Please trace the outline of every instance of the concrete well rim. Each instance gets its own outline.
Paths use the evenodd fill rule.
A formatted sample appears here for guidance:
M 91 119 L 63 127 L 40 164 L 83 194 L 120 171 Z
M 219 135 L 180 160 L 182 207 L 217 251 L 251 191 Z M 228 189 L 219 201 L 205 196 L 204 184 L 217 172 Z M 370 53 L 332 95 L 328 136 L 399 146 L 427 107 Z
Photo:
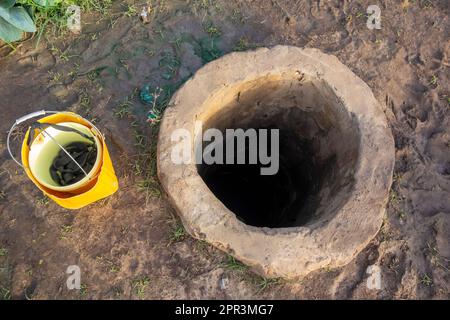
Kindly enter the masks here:
M 180 217 L 187 231 L 194 237 L 205 240 L 230 253 L 264 276 L 294 278 L 300 277 L 320 268 L 341 266 L 347 263 L 372 240 L 381 226 L 390 188 L 394 163 L 394 143 L 384 113 L 367 85 L 335 57 L 314 49 L 303 49 L 287 46 L 277 46 L 271 49 L 261 48 L 254 51 L 229 54 L 204 66 L 176 92 L 166 110 L 160 126 L 157 155 L 158 175 L 162 185 Z M 241 83 L 269 73 L 277 74 L 294 69 L 319 79 L 323 79 L 343 102 L 345 106 L 357 119 L 360 132 L 360 155 L 355 174 L 357 192 L 352 193 L 347 203 L 333 218 L 324 225 L 283 228 L 259 228 L 244 224 L 213 195 L 197 172 L 195 164 L 175 165 L 170 160 L 170 152 L 173 145 L 170 140 L 171 131 L 180 127 L 193 131 L 193 123 L 197 115 L 206 107 L 205 102 L 210 96 L 230 87 L 235 83 Z

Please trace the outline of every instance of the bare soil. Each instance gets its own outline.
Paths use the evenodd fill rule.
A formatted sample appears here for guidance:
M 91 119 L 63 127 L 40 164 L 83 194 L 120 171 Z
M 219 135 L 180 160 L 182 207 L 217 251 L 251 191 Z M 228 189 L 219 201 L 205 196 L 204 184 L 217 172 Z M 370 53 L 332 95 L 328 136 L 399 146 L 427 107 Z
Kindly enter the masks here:
M 365 13 L 370 1 L 292 1 L 287 0 L 205 1 L 154 1 L 155 14 L 150 24 L 144 24 L 126 8 L 134 1 L 116 1 L 108 15 L 83 14 L 83 33 L 79 36 L 67 34 L 42 40 L 36 48 L 35 38 L 26 41 L 12 54 L 4 46 L 0 50 L 0 107 L 2 111 L 0 157 L 0 299 L 240 299 L 325 299 L 446 299 L 450 298 L 450 164 L 449 1 L 377 1 L 382 11 L 382 30 L 368 30 Z M 179 221 L 160 190 L 154 175 L 156 129 L 146 122 L 149 106 L 139 102 L 139 89 L 146 84 L 174 89 L 216 54 L 278 44 L 318 48 L 337 57 L 367 83 L 382 104 L 395 138 L 396 158 L 394 181 L 384 224 L 376 238 L 348 266 L 311 273 L 299 281 L 269 280 L 260 278 L 229 258 L 226 254 L 184 234 Z M 120 190 L 111 197 L 76 211 L 65 210 L 44 197 L 8 155 L 5 138 L 10 125 L 20 116 L 41 109 L 74 111 L 94 120 L 107 137 L 107 142 L 120 184 Z M 81 269 L 82 290 L 68 290 L 66 286 L 68 265 L 78 265 Z M 379 265 L 382 273 L 382 289 L 373 291 L 366 286 L 369 265 Z M 21 137 L 16 135 L 16 150 Z

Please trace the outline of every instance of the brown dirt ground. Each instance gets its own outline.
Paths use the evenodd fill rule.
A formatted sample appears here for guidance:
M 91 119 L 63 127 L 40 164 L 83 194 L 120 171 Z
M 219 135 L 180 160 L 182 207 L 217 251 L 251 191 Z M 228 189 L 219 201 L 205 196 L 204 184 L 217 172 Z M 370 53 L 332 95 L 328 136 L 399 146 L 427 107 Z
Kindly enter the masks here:
M 50 36 L 36 48 L 33 40 L 27 41 L 14 53 L 0 59 L 0 106 L 2 111 L 0 157 L 0 298 L 33 299 L 158 299 L 200 298 L 315 299 L 329 298 L 350 299 L 448 299 L 450 295 L 450 173 L 449 2 L 412 0 L 350 1 L 291 0 L 171 1 L 154 1 L 157 13 L 150 24 L 144 25 L 138 19 L 124 14 L 126 1 L 116 1 L 108 17 L 95 14 L 83 16 L 84 30 L 82 35 Z M 395 138 L 396 150 L 395 178 L 384 224 L 376 239 L 347 266 L 313 273 L 297 281 L 266 281 L 248 271 L 233 268 L 227 263 L 227 255 L 188 236 L 172 239 L 179 223 L 154 181 L 154 151 L 155 133 L 145 121 L 148 107 L 140 103 L 135 91 L 145 83 L 154 85 L 175 84 L 192 74 L 204 63 L 196 50 L 203 39 L 208 39 L 205 27 L 210 21 L 222 31 L 216 42 L 222 53 L 259 46 L 283 44 L 317 48 L 335 55 L 369 85 L 384 108 Z M 24 114 L 44 108 L 75 111 L 97 121 L 98 126 L 104 131 L 120 183 L 120 191 L 106 199 L 76 211 L 66 210 L 47 200 L 8 156 L 5 144 L 5 135 L 13 121 Z M 367 29 L 364 14 L 368 5 L 376 2 L 382 9 L 382 30 Z M 66 267 L 75 263 L 81 267 L 82 291 L 66 289 Z M 366 285 L 368 265 L 378 264 L 382 271 L 382 290 L 369 290 Z M 180 64 L 170 81 L 160 77 L 168 67 L 158 65 L 165 52 L 179 57 Z M 94 70 L 107 66 L 102 72 Z

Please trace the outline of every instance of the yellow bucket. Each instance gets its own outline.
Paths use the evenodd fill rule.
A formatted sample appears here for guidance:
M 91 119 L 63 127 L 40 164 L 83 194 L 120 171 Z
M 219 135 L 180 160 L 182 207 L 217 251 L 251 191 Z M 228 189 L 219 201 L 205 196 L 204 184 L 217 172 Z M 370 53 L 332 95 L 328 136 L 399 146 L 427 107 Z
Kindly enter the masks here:
M 69 112 L 57 112 L 41 111 L 23 117 L 17 120 L 15 125 L 33 117 L 50 113 L 52 114 L 38 120 L 41 123 L 59 124 L 69 122 L 78 123 L 90 129 L 100 142 L 102 147 L 101 154 L 101 163 L 97 173 L 86 183 L 83 184 L 80 188 L 66 192 L 57 191 L 45 186 L 39 182 L 30 170 L 29 157 L 30 150 L 28 142 L 28 138 L 30 134 L 30 127 L 26 133 L 22 144 L 21 157 L 23 167 L 27 175 L 39 189 L 43 191 L 47 196 L 64 208 L 73 209 L 78 209 L 115 193 L 118 188 L 118 183 L 105 141 L 104 137 L 93 124 L 75 113 Z M 34 139 L 42 138 L 37 131 Z M 9 147 L 9 137 L 8 140 L 8 149 L 13 157 Z M 14 129 L 14 125 L 10 132 Z

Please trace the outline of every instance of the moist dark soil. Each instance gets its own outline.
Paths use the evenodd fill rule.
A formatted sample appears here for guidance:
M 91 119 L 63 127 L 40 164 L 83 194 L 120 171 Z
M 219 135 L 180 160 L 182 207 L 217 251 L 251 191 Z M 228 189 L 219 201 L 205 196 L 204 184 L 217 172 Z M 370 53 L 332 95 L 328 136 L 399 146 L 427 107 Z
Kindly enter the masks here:
M 134 4 L 140 12 L 140 1 L 116 1 L 107 14 L 82 13 L 83 34 L 47 34 L 36 47 L 36 37 L 30 37 L 13 52 L 6 46 L 0 47 L 0 109 L 2 113 L 0 155 L 0 297 L 18 299 L 248 299 L 448 299 L 450 295 L 450 85 L 449 0 L 376 0 L 381 10 L 381 29 L 367 29 L 366 8 L 375 1 L 309 0 L 302 1 L 282 0 L 189 0 L 156 1 L 150 23 L 144 24 L 127 7 Z M 266 281 L 237 264 L 224 253 L 186 235 L 155 178 L 157 123 L 147 121 L 150 106 L 140 102 L 139 91 L 145 84 L 172 92 L 207 62 L 229 52 L 278 44 L 317 48 L 335 56 L 368 84 L 383 108 L 395 139 L 396 160 L 393 184 L 383 226 L 377 236 L 354 260 L 344 267 L 317 271 L 298 281 Z M 119 191 L 105 199 L 75 211 L 67 210 L 46 199 L 8 155 L 4 136 L 16 118 L 41 109 L 70 110 L 92 120 L 103 133 L 119 180 Z M 82 290 L 68 290 L 66 269 L 71 265 L 79 265 L 81 273 Z M 368 269 L 372 264 L 380 267 L 382 287 L 378 290 L 367 287 Z M 23 137 L 16 135 L 14 141 L 17 152 Z

